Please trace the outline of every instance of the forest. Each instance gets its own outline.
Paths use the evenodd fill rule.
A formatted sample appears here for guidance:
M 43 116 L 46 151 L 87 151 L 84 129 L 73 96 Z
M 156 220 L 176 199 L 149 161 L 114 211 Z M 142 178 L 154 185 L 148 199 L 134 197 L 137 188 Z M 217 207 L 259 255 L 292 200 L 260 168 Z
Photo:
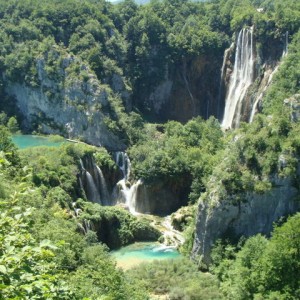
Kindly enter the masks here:
M 112 2 L 102 0 L 0 0 L 0 299 L 156 300 L 245 299 L 300 299 L 300 2 L 296 0 L 213 0 L 202 1 L 180 0 L 151 0 L 141 4 L 132 0 Z M 159 219 L 167 217 L 185 241 L 176 246 L 181 254 L 177 259 L 139 264 L 129 269 L 121 269 L 110 252 L 138 241 L 157 241 L 168 246 L 173 243 L 164 236 Z M 15 137 L 22 134 L 46 136 L 58 147 L 43 146 L 21 149 L 13 142 Z M 229 126 L 224 127 L 233 80 L 237 81 L 234 92 L 243 94 L 238 100 Z M 239 85 L 238 60 L 241 74 L 250 67 L 244 87 Z

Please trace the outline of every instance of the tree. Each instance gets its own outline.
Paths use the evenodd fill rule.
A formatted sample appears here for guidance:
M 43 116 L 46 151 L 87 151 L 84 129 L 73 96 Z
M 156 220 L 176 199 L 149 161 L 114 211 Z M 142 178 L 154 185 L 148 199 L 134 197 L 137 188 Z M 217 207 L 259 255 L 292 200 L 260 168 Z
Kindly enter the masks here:
M 262 277 L 264 289 L 264 294 L 268 295 L 276 292 L 286 296 L 286 299 L 300 299 L 300 212 L 294 216 L 289 218 L 281 227 L 275 227 L 272 237 L 268 246 L 261 260 L 262 268 Z
M 20 164 L 20 160 L 19 155 L 18 155 L 16 146 L 13 143 L 10 137 L 10 135 L 8 129 L 5 127 L 0 125 L 0 152 L 2 151 L 9 162 L 14 166 L 16 166 Z
M 0 227 L 0 299 L 58 299 L 64 300 L 71 299 L 75 299 L 73 295 L 61 279 L 61 275 L 56 270 L 56 266 L 53 262 L 54 253 L 52 250 L 56 248 L 47 240 L 41 241 L 39 244 L 28 231 L 29 225 L 26 220 L 31 213 L 31 209 L 22 209 L 18 204 L 20 194 L 26 195 L 27 191 L 17 192 L 11 196 L 10 202 L 1 202 Z
M 7 127 L 10 132 L 14 134 L 15 133 L 19 130 L 18 122 L 17 121 L 15 117 L 10 117 L 7 123 Z

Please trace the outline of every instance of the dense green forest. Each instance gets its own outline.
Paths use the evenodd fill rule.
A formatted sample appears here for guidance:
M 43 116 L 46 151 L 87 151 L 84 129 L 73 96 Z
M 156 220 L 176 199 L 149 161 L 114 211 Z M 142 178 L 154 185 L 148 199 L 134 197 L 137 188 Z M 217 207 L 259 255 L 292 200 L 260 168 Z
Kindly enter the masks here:
M 0 299 L 116 299 L 196 299 L 300 299 L 300 207 L 291 213 L 280 216 L 270 233 L 234 236 L 229 230 L 215 241 L 207 264 L 198 252 L 191 255 L 197 232 L 197 212 L 201 202 L 211 212 L 222 202 L 240 209 L 248 200 L 249 195 L 263 196 L 287 182 L 299 201 L 300 114 L 300 2 L 296 0 L 224 0 L 199 1 L 179 0 L 152 0 L 142 6 L 131 0 L 126 0 L 113 4 L 104 0 L 41 0 L 0 0 L 0 291 Z M 163 190 L 172 191 L 167 197 L 160 196 L 158 203 L 171 207 L 189 206 L 179 219 L 172 215 L 173 223 L 185 235 L 185 243 L 179 248 L 184 257 L 173 261 L 139 265 L 127 271 L 118 268 L 109 251 L 139 240 L 162 240 L 161 234 L 146 217 L 133 215 L 121 206 L 104 206 L 88 201 L 88 194 L 80 184 L 82 161 L 95 161 L 105 175 L 110 193 L 121 177 L 121 170 L 114 158 L 114 151 L 126 150 L 131 161 L 131 171 L 127 186 L 140 178 L 151 196 Z M 219 80 L 224 53 L 240 30 L 250 26 L 254 28 L 256 63 L 256 77 L 248 93 L 255 95 L 268 66 L 276 71 L 270 84 L 266 85 L 258 112 L 251 123 L 242 122 L 239 128 L 224 130 L 221 125 L 222 104 Z M 11 135 L 18 132 L 39 134 L 52 133 L 89 143 L 64 143 L 58 147 L 39 147 L 20 150 L 12 142 Z M 169 83 L 173 90 L 169 102 L 162 103 L 155 91 L 161 92 Z M 198 89 L 214 91 L 200 97 L 192 78 L 204 80 Z M 167 112 L 171 103 L 175 108 L 172 115 Z M 220 99 L 209 105 L 211 98 Z M 282 55 L 284 46 L 289 50 Z

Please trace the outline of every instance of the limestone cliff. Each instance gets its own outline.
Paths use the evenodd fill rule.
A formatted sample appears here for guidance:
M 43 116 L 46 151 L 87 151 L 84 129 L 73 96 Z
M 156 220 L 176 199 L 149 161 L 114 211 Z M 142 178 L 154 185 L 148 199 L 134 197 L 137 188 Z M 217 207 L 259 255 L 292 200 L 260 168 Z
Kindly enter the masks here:
M 196 116 L 201 116 L 206 119 L 212 115 L 221 121 L 223 116 L 225 101 L 229 88 L 230 78 L 233 72 L 236 46 L 236 41 L 223 53 L 221 52 L 191 56 L 184 56 L 180 59 L 171 63 L 166 62 L 158 71 L 163 74 L 159 81 L 156 77 L 156 82 L 151 85 L 141 83 L 134 88 L 133 93 L 133 103 L 144 115 L 147 119 L 163 122 L 170 119 L 185 122 Z M 259 35 L 254 27 L 253 44 L 253 51 L 254 57 L 252 82 L 245 95 L 241 108 L 240 120 L 248 122 L 251 118 L 253 112 L 259 111 L 262 94 L 271 82 L 273 73 L 287 48 L 285 35 L 272 39 L 268 39 Z M 237 38 L 235 33 L 233 40 Z M 150 67 L 148 72 L 152 72 Z
M 138 200 L 135 207 L 135 211 L 142 213 L 148 213 L 158 215 L 167 215 L 175 211 L 181 207 L 188 204 L 187 203 L 189 188 L 187 187 L 178 187 L 170 185 L 162 184 L 142 184 L 138 186 L 137 195 Z
M 260 233 L 268 235 L 272 230 L 274 222 L 278 221 L 282 217 L 294 213 L 300 209 L 299 191 L 293 178 L 282 178 L 276 177 L 272 179 L 272 189 L 262 194 L 251 192 L 243 195 L 243 201 L 237 204 L 231 199 L 223 199 L 218 192 L 217 188 L 210 190 L 208 195 L 200 199 L 197 216 L 195 237 L 192 254 L 194 257 L 200 256 L 203 262 L 209 266 L 210 261 L 210 252 L 213 245 L 217 239 L 225 237 L 237 237 L 244 236 L 248 237 Z
M 165 73 L 164 79 L 160 83 L 153 87 L 144 87 L 140 90 L 134 91 L 134 103 L 148 118 L 157 121 L 175 120 L 185 122 L 192 118 L 199 115 L 206 119 L 212 115 L 218 117 L 218 95 L 219 91 L 220 71 L 223 57 L 215 55 L 202 55 L 188 58 L 183 57 L 180 61 L 172 64 L 168 64 L 164 65 Z
M 71 55 L 66 55 L 62 57 L 57 52 L 57 61 L 60 62 L 54 71 L 50 69 L 46 57 L 41 57 L 36 60 L 36 65 L 37 79 L 35 84 L 29 84 L 25 82 L 6 82 L 5 90 L 7 94 L 15 98 L 16 104 L 23 119 L 22 127 L 28 129 L 29 131 L 36 130 L 43 133 L 56 133 L 61 134 L 69 138 L 78 138 L 83 140 L 88 143 L 113 149 L 124 149 L 125 145 L 121 143 L 117 136 L 110 131 L 106 124 L 107 120 L 111 119 L 110 97 L 114 96 L 112 91 L 107 85 L 102 85 L 89 68 Z M 118 89 L 120 89 L 120 78 L 119 78 Z
M 282 59 L 287 53 L 286 35 L 269 40 L 265 37 L 261 37 L 254 27 L 250 27 L 253 32 L 251 36 L 251 43 L 244 43 L 236 37 L 236 40 L 224 53 L 219 93 L 219 107 L 221 118 L 224 122 L 223 110 L 227 102 L 231 102 L 236 95 L 243 95 L 237 102 L 236 106 L 232 105 L 235 109 L 232 127 L 239 127 L 240 122 L 252 122 L 255 113 L 261 110 L 262 99 L 272 81 L 273 76 L 277 71 L 279 65 Z M 245 57 L 241 58 L 236 51 L 235 56 L 233 52 L 243 48 L 243 54 L 248 50 L 251 55 L 251 59 Z M 236 67 L 241 75 L 245 75 L 249 70 L 249 78 L 239 78 L 234 68 Z M 236 65 L 235 59 L 240 58 Z M 239 85 L 239 82 L 243 82 L 243 85 Z M 247 88 L 243 89 L 246 84 Z

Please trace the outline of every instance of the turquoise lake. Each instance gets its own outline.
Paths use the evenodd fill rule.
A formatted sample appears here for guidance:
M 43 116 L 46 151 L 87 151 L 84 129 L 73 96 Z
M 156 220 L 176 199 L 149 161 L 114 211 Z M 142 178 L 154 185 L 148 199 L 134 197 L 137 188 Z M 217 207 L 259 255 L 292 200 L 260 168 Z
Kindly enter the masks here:
M 52 138 L 47 137 L 32 135 L 14 135 L 13 137 L 12 135 L 12 140 L 16 146 L 20 149 L 24 149 L 32 147 L 41 146 L 46 146 L 57 147 L 64 143 L 64 141 L 56 142 L 54 142 Z
M 128 269 L 141 263 L 146 262 L 151 262 L 155 260 L 159 260 L 176 259 L 181 256 L 179 252 L 173 247 L 170 247 L 159 244 L 147 243 L 136 243 L 111 252 L 112 256 L 114 257 L 116 261 L 118 266 L 124 269 Z

